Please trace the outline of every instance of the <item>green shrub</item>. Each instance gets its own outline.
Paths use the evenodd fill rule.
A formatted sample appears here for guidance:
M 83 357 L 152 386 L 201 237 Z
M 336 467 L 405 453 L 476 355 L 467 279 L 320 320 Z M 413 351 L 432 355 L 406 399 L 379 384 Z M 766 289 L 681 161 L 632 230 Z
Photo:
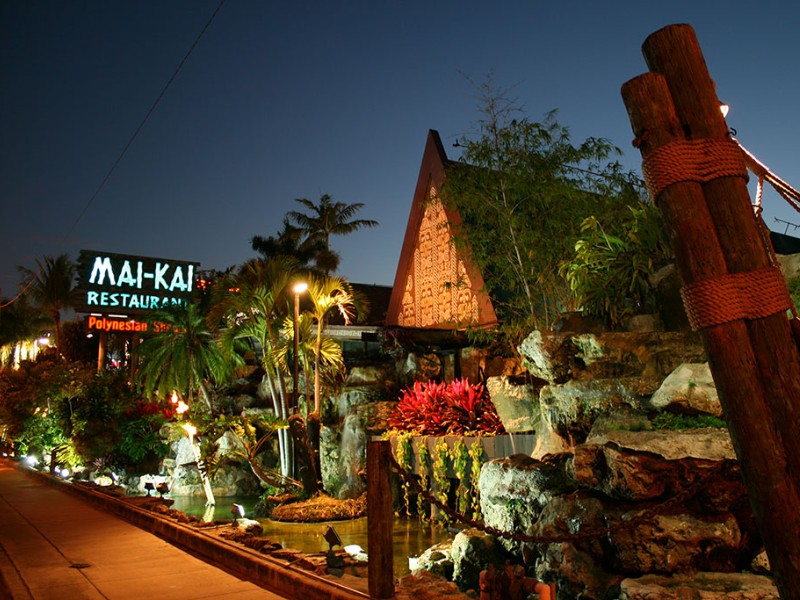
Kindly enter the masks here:
M 661 413 L 652 420 L 653 428 L 657 430 L 680 430 L 706 428 L 726 428 L 727 424 L 723 419 L 710 415 L 705 414 L 695 415 L 684 415 L 672 413 Z
M 637 314 L 653 312 L 657 309 L 655 291 L 649 281 L 654 272 L 669 261 L 671 254 L 669 243 L 660 213 L 650 205 L 643 204 L 639 206 L 629 206 L 629 214 L 616 222 L 602 223 L 600 218 L 593 216 L 585 219 L 581 224 L 580 237 L 575 244 L 573 258 L 560 264 L 559 273 L 566 279 L 579 305 L 586 314 L 598 317 L 615 327 L 628 317 Z

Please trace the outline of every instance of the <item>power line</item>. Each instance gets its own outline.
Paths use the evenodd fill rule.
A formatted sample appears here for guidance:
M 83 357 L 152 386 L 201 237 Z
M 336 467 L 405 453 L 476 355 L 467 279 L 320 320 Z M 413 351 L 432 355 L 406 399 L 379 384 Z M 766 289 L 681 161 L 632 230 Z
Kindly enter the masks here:
M 131 147 L 171 85 L 174 81 L 225 3 L 225 0 L 221 0 L 216 8 L 174 71 L 125 145 L 107 172 L 74 221 L 65 233 L 60 242 L 62 245 L 74 230 L 103 189 L 120 163 Z M 15 297 L 4 304 L 0 303 L 0 309 L 7 307 L 19 299 L 31 287 L 39 275 L 32 277 L 28 283 L 23 287 Z

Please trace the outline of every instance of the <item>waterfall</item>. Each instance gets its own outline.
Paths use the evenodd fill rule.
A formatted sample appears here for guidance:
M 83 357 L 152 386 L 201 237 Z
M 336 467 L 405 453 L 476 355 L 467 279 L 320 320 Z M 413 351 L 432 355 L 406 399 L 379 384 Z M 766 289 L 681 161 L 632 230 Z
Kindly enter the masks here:
M 365 467 L 366 437 L 359 415 L 350 413 L 346 416 L 342 425 L 340 445 L 340 473 L 343 483 L 338 494 L 339 498 L 352 498 L 357 497 L 365 490 L 365 484 L 359 474 Z

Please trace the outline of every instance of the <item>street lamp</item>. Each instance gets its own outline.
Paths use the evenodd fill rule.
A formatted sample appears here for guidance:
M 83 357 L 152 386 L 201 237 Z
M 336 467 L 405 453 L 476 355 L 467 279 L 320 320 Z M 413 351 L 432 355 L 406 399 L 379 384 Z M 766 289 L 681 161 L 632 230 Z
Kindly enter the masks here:
M 298 282 L 293 286 L 294 300 L 294 353 L 293 376 L 294 413 L 298 413 L 299 395 L 299 325 L 299 298 L 301 294 L 307 291 L 309 285 L 305 282 Z

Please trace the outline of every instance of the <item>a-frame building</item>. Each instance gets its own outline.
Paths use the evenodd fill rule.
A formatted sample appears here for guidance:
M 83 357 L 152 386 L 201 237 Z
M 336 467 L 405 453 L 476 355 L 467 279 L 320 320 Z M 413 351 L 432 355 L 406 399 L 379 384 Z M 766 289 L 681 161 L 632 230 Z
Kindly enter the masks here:
M 487 328 L 497 325 L 497 317 L 490 298 L 486 292 L 482 275 L 474 266 L 464 245 L 455 243 L 453 233 L 460 223 L 460 217 L 454 208 L 441 200 L 440 193 L 449 168 L 454 165 L 448 160 L 438 132 L 429 130 L 386 318 L 386 325 L 412 328 L 462 330 L 468 327 Z

